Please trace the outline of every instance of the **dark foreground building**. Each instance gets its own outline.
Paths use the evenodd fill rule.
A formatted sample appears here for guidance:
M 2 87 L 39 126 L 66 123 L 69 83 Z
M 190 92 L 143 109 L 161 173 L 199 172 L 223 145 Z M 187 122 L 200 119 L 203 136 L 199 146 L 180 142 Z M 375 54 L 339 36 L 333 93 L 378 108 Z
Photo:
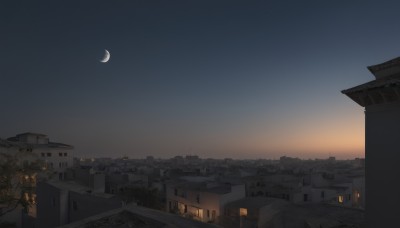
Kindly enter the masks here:
M 377 65 L 367 67 L 376 79 L 361 85 L 341 91 L 358 104 L 365 108 L 365 142 L 366 164 L 366 210 L 365 219 L 366 227 L 370 228 L 383 227 L 398 227 L 398 205 L 400 205 L 400 199 L 398 195 L 400 191 L 400 187 L 397 183 L 397 176 L 400 172 L 400 168 L 399 164 L 400 158 L 399 148 L 400 142 L 400 57 Z

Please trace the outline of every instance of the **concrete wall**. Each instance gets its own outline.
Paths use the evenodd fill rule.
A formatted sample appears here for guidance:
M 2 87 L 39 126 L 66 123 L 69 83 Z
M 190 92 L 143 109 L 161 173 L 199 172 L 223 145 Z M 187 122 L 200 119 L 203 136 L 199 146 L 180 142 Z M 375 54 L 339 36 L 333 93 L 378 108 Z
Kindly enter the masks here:
M 365 139 L 366 161 L 366 193 L 367 198 L 366 205 L 366 219 L 367 227 L 390 227 L 397 223 L 398 213 L 398 205 L 400 205 L 400 198 L 398 194 L 400 191 L 400 187 L 392 177 L 397 177 L 400 172 L 400 151 L 399 147 L 400 139 L 400 102 L 395 103 L 379 105 L 374 105 L 366 107 Z
M 242 185 L 233 185 L 231 188 L 231 192 L 227 194 L 222 195 L 221 198 L 220 207 L 220 211 L 223 212 L 224 210 L 225 205 L 230 202 L 236 201 L 237 200 L 242 199 L 246 197 L 245 190 L 245 186 L 244 184 Z
M 332 189 L 326 188 L 312 188 L 311 191 L 311 201 L 314 203 L 326 202 L 329 201 L 336 200 L 337 195 L 337 191 Z M 323 193 L 323 198 L 322 195 L 322 191 Z
M 62 225 L 67 223 L 68 209 L 68 191 L 59 189 L 52 186 L 46 183 L 39 182 L 37 186 L 37 227 L 43 228 L 54 227 Z
M 90 169 L 87 169 L 77 168 L 73 170 L 75 179 L 77 182 L 92 189 L 95 192 L 104 193 L 105 191 L 105 174 L 101 173 L 91 173 Z
M 358 207 L 365 208 L 365 177 L 358 177 L 354 179 L 353 180 L 353 196 L 354 194 L 353 205 L 354 207 Z M 358 195 L 359 193 L 359 197 Z
M 276 219 L 274 223 L 274 218 L 278 216 L 282 211 L 283 205 L 285 205 L 285 203 L 283 202 L 273 202 L 273 203 L 263 207 L 259 209 L 258 223 L 258 227 L 278 227 L 277 224 Z M 275 224 L 275 225 L 272 224 L 276 223 Z
M 110 210 L 122 207 L 122 202 L 115 198 L 107 198 L 99 197 L 95 195 L 86 194 L 82 194 L 74 192 L 69 192 L 69 202 L 68 200 L 69 208 L 69 223 L 83 219 L 88 217 L 94 215 Z

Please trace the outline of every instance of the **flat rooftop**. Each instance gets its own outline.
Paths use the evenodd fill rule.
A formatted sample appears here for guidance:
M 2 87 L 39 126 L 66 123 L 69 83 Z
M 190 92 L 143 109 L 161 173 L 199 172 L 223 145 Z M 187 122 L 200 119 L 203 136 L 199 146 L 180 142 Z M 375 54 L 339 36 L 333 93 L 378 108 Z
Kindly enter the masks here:
M 97 227 L 101 228 L 106 227 L 126 228 L 130 227 L 141 228 L 156 228 L 163 227 L 168 228 L 177 227 L 204 228 L 221 227 L 216 225 L 204 223 L 195 220 L 187 219 L 177 215 L 134 205 L 129 205 L 120 209 L 116 209 L 90 217 L 67 225 L 62 226 L 59 228 L 88 228 Z
M 73 181 L 62 181 L 54 180 L 50 180 L 46 182 L 46 183 L 59 189 L 67 190 L 70 191 L 82 194 L 105 198 L 112 198 L 116 196 L 112 194 L 111 194 L 95 192 L 92 191 L 92 189 L 86 186 L 85 186 Z
M 242 199 L 241 199 L 227 204 L 227 207 L 242 208 L 261 208 L 268 205 L 274 204 L 285 205 L 289 203 L 284 200 L 275 198 L 261 197 L 247 197 Z

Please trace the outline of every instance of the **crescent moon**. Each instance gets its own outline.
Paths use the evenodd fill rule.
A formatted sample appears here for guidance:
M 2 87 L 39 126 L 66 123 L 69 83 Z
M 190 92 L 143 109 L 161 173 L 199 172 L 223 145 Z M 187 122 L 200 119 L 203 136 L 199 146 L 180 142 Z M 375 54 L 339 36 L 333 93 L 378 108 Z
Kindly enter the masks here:
M 110 57 L 110 54 L 105 48 L 105 52 L 104 56 L 100 61 L 100 62 L 105 63 L 109 61 Z

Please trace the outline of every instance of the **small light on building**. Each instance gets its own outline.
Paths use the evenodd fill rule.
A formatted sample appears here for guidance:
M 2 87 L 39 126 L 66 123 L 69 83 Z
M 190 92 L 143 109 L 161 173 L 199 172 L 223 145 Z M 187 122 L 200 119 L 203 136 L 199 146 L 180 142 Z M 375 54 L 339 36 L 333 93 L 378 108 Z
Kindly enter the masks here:
M 338 201 L 339 203 L 343 203 L 344 201 L 344 196 L 340 195 L 339 197 L 338 195 Z
M 247 208 L 240 208 L 240 216 L 247 216 L 248 210 L 247 212 Z
M 360 193 L 358 191 L 357 195 L 357 198 L 360 198 Z

